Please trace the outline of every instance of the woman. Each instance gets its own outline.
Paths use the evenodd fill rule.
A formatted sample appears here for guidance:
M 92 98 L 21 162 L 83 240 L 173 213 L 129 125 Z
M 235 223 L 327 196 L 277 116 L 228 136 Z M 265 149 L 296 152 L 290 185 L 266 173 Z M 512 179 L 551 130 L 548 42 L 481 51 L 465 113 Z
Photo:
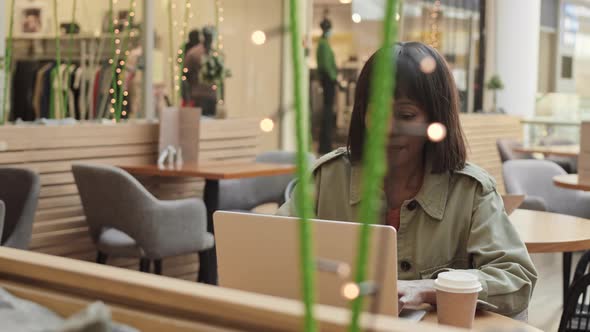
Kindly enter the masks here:
M 414 42 L 399 44 L 395 47 L 397 71 L 393 115 L 395 126 L 391 126 L 387 150 L 388 168 L 384 183 L 383 204 L 383 222 L 396 228 L 398 240 L 398 287 L 401 304 L 436 303 L 433 281 L 440 272 L 452 269 L 462 269 L 476 275 L 484 286 L 479 298 L 498 306 L 497 312 L 512 317 L 526 312 L 537 275 L 526 249 L 510 222 L 504 210 L 502 198 L 497 192 L 495 182 L 484 170 L 466 162 L 466 145 L 460 124 L 458 92 L 446 62 L 436 50 L 423 44 Z M 339 149 L 321 158 L 314 168 L 316 216 L 321 219 L 348 221 L 357 221 L 360 198 L 360 172 L 365 137 L 372 68 L 375 62 L 375 54 L 367 63 L 360 74 L 349 133 L 348 147 Z M 425 137 L 404 135 L 405 129 L 422 128 L 434 121 L 446 126 L 448 134 L 444 140 L 438 143 L 429 142 Z M 284 215 L 295 215 L 295 206 L 291 199 L 278 212 Z

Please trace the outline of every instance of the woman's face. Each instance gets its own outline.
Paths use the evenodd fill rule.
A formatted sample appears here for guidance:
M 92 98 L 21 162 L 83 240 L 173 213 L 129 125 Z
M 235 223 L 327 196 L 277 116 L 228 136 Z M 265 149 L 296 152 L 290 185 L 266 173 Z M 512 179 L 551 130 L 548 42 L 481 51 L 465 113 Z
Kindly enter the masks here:
M 394 117 L 390 126 L 387 148 L 388 167 L 399 167 L 405 165 L 412 165 L 423 156 L 423 152 L 426 142 L 426 136 L 408 135 L 407 132 L 423 132 L 429 121 L 426 113 L 418 104 L 407 98 L 396 99 L 393 107 Z

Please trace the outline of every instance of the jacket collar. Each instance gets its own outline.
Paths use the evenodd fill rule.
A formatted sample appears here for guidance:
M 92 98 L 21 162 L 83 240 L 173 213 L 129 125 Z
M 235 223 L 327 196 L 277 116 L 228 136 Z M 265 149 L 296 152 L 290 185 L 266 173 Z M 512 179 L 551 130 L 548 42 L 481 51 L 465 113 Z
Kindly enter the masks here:
M 427 171 L 422 186 L 415 199 L 420 205 L 423 210 L 434 219 L 440 221 L 442 220 L 445 212 L 447 199 L 451 177 L 449 173 L 433 174 L 431 171 L 432 167 L 430 162 L 428 162 L 426 168 Z M 349 201 L 350 205 L 355 205 L 359 203 L 361 199 L 361 179 L 362 167 L 356 163 L 351 166 L 350 176 Z M 384 194 L 382 190 L 381 199 L 384 200 Z

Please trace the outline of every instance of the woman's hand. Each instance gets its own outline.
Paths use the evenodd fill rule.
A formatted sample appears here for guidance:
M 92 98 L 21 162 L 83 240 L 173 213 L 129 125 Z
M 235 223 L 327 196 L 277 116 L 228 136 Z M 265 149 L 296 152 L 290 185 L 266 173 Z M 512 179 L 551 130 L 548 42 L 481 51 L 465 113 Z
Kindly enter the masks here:
M 430 279 L 426 279 L 422 280 L 398 280 L 397 287 L 398 285 L 398 299 L 400 308 L 408 305 L 413 306 L 417 306 L 425 303 L 430 304 L 436 304 L 436 292 L 434 288 L 434 280 Z

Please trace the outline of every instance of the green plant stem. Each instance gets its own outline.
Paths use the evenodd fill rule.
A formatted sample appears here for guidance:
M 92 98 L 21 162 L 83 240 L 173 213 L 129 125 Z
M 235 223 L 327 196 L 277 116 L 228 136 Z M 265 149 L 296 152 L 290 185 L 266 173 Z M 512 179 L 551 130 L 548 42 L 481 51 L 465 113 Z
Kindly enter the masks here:
M 116 69 L 118 61 L 118 56 L 116 53 L 117 46 L 115 40 L 116 40 L 114 20 L 116 16 L 114 11 L 113 0 L 109 0 L 109 10 L 111 14 L 111 17 L 109 25 L 109 30 L 111 37 L 112 50 L 111 57 L 112 62 L 111 67 L 111 88 L 113 93 L 109 94 L 111 99 L 116 99 L 117 83 L 117 78 Z M 110 110 L 115 108 L 115 105 L 109 99 L 109 117 L 111 113 Z
M 12 57 L 13 38 L 14 20 L 14 16 L 15 0 L 12 0 L 10 4 L 10 11 L 6 14 L 10 15 L 8 35 L 5 47 L 4 70 L 3 100 L 2 110 L 2 114 L 0 117 L 0 124 L 7 123 L 9 118 L 8 109 L 8 100 L 10 99 L 8 95 L 8 90 L 9 78 L 11 73 Z
M 180 50 L 182 50 L 182 53 L 180 53 L 178 58 L 180 59 L 179 64 L 179 76 L 178 83 L 180 88 L 178 92 L 179 100 L 183 100 L 182 90 L 183 82 L 183 77 L 186 77 L 184 70 L 185 59 L 187 50 L 186 47 L 186 43 L 181 43 Z M 185 0 L 184 16 L 183 23 L 183 36 L 188 40 L 188 26 L 190 10 L 189 5 L 191 4 L 191 0 Z
M 175 84 L 174 71 L 175 65 L 174 61 L 175 57 L 174 47 L 173 30 L 173 18 L 172 1 L 174 0 L 169 0 L 168 5 L 168 15 L 169 27 L 168 31 L 169 35 L 169 52 L 171 61 L 169 61 L 170 63 L 171 86 L 172 91 L 171 95 L 171 99 L 172 105 L 176 105 L 176 98 L 177 94 L 175 88 Z
M 395 72 L 393 48 L 397 34 L 397 25 L 396 18 L 397 0 L 388 0 L 386 4 L 385 18 L 382 45 L 377 55 L 376 64 L 372 73 L 370 104 L 368 108 L 370 128 L 366 131 L 367 135 L 365 142 L 363 157 L 362 182 L 362 197 L 359 214 L 362 223 L 356 261 L 355 282 L 359 284 L 366 281 L 370 239 L 370 225 L 378 221 L 381 206 L 380 191 L 386 171 L 386 155 L 385 148 L 387 131 L 390 125 Z M 352 315 L 349 330 L 355 332 L 360 330 L 360 315 L 363 308 L 364 297 L 360 296 L 352 302 Z
M 72 11 L 71 22 L 68 29 L 69 37 L 69 51 L 67 63 L 67 67 L 68 69 L 71 65 L 73 61 L 73 55 L 75 50 L 74 45 L 74 32 L 73 34 L 74 23 L 76 19 L 77 1 L 78 0 L 73 0 Z
M 129 11 L 130 15 L 128 19 L 128 26 L 123 28 L 124 31 L 120 31 L 123 36 L 120 42 L 121 47 L 120 48 L 121 52 L 120 59 L 123 60 L 123 65 L 120 66 L 121 73 L 118 76 L 118 80 L 122 80 L 123 73 L 125 73 L 127 62 L 127 58 L 128 44 L 130 37 L 135 16 L 136 5 L 136 0 L 130 0 L 130 7 Z M 120 121 L 122 114 L 122 105 L 124 97 L 124 93 L 123 84 L 119 89 L 115 90 L 116 94 L 116 100 L 115 117 L 117 122 Z M 118 62 L 114 66 L 119 67 Z
M 294 77 L 294 93 L 295 101 L 297 152 L 297 175 L 299 180 L 296 192 L 296 208 L 301 220 L 299 224 L 299 235 L 301 278 L 304 308 L 304 332 L 314 332 L 318 329 L 314 318 L 314 266 L 312 232 L 312 226 L 309 220 L 312 216 L 309 176 L 307 153 L 309 146 L 309 137 L 306 128 L 307 114 L 304 110 L 304 104 L 303 83 L 303 52 L 299 27 L 299 13 L 298 0 L 290 0 L 291 42 Z

